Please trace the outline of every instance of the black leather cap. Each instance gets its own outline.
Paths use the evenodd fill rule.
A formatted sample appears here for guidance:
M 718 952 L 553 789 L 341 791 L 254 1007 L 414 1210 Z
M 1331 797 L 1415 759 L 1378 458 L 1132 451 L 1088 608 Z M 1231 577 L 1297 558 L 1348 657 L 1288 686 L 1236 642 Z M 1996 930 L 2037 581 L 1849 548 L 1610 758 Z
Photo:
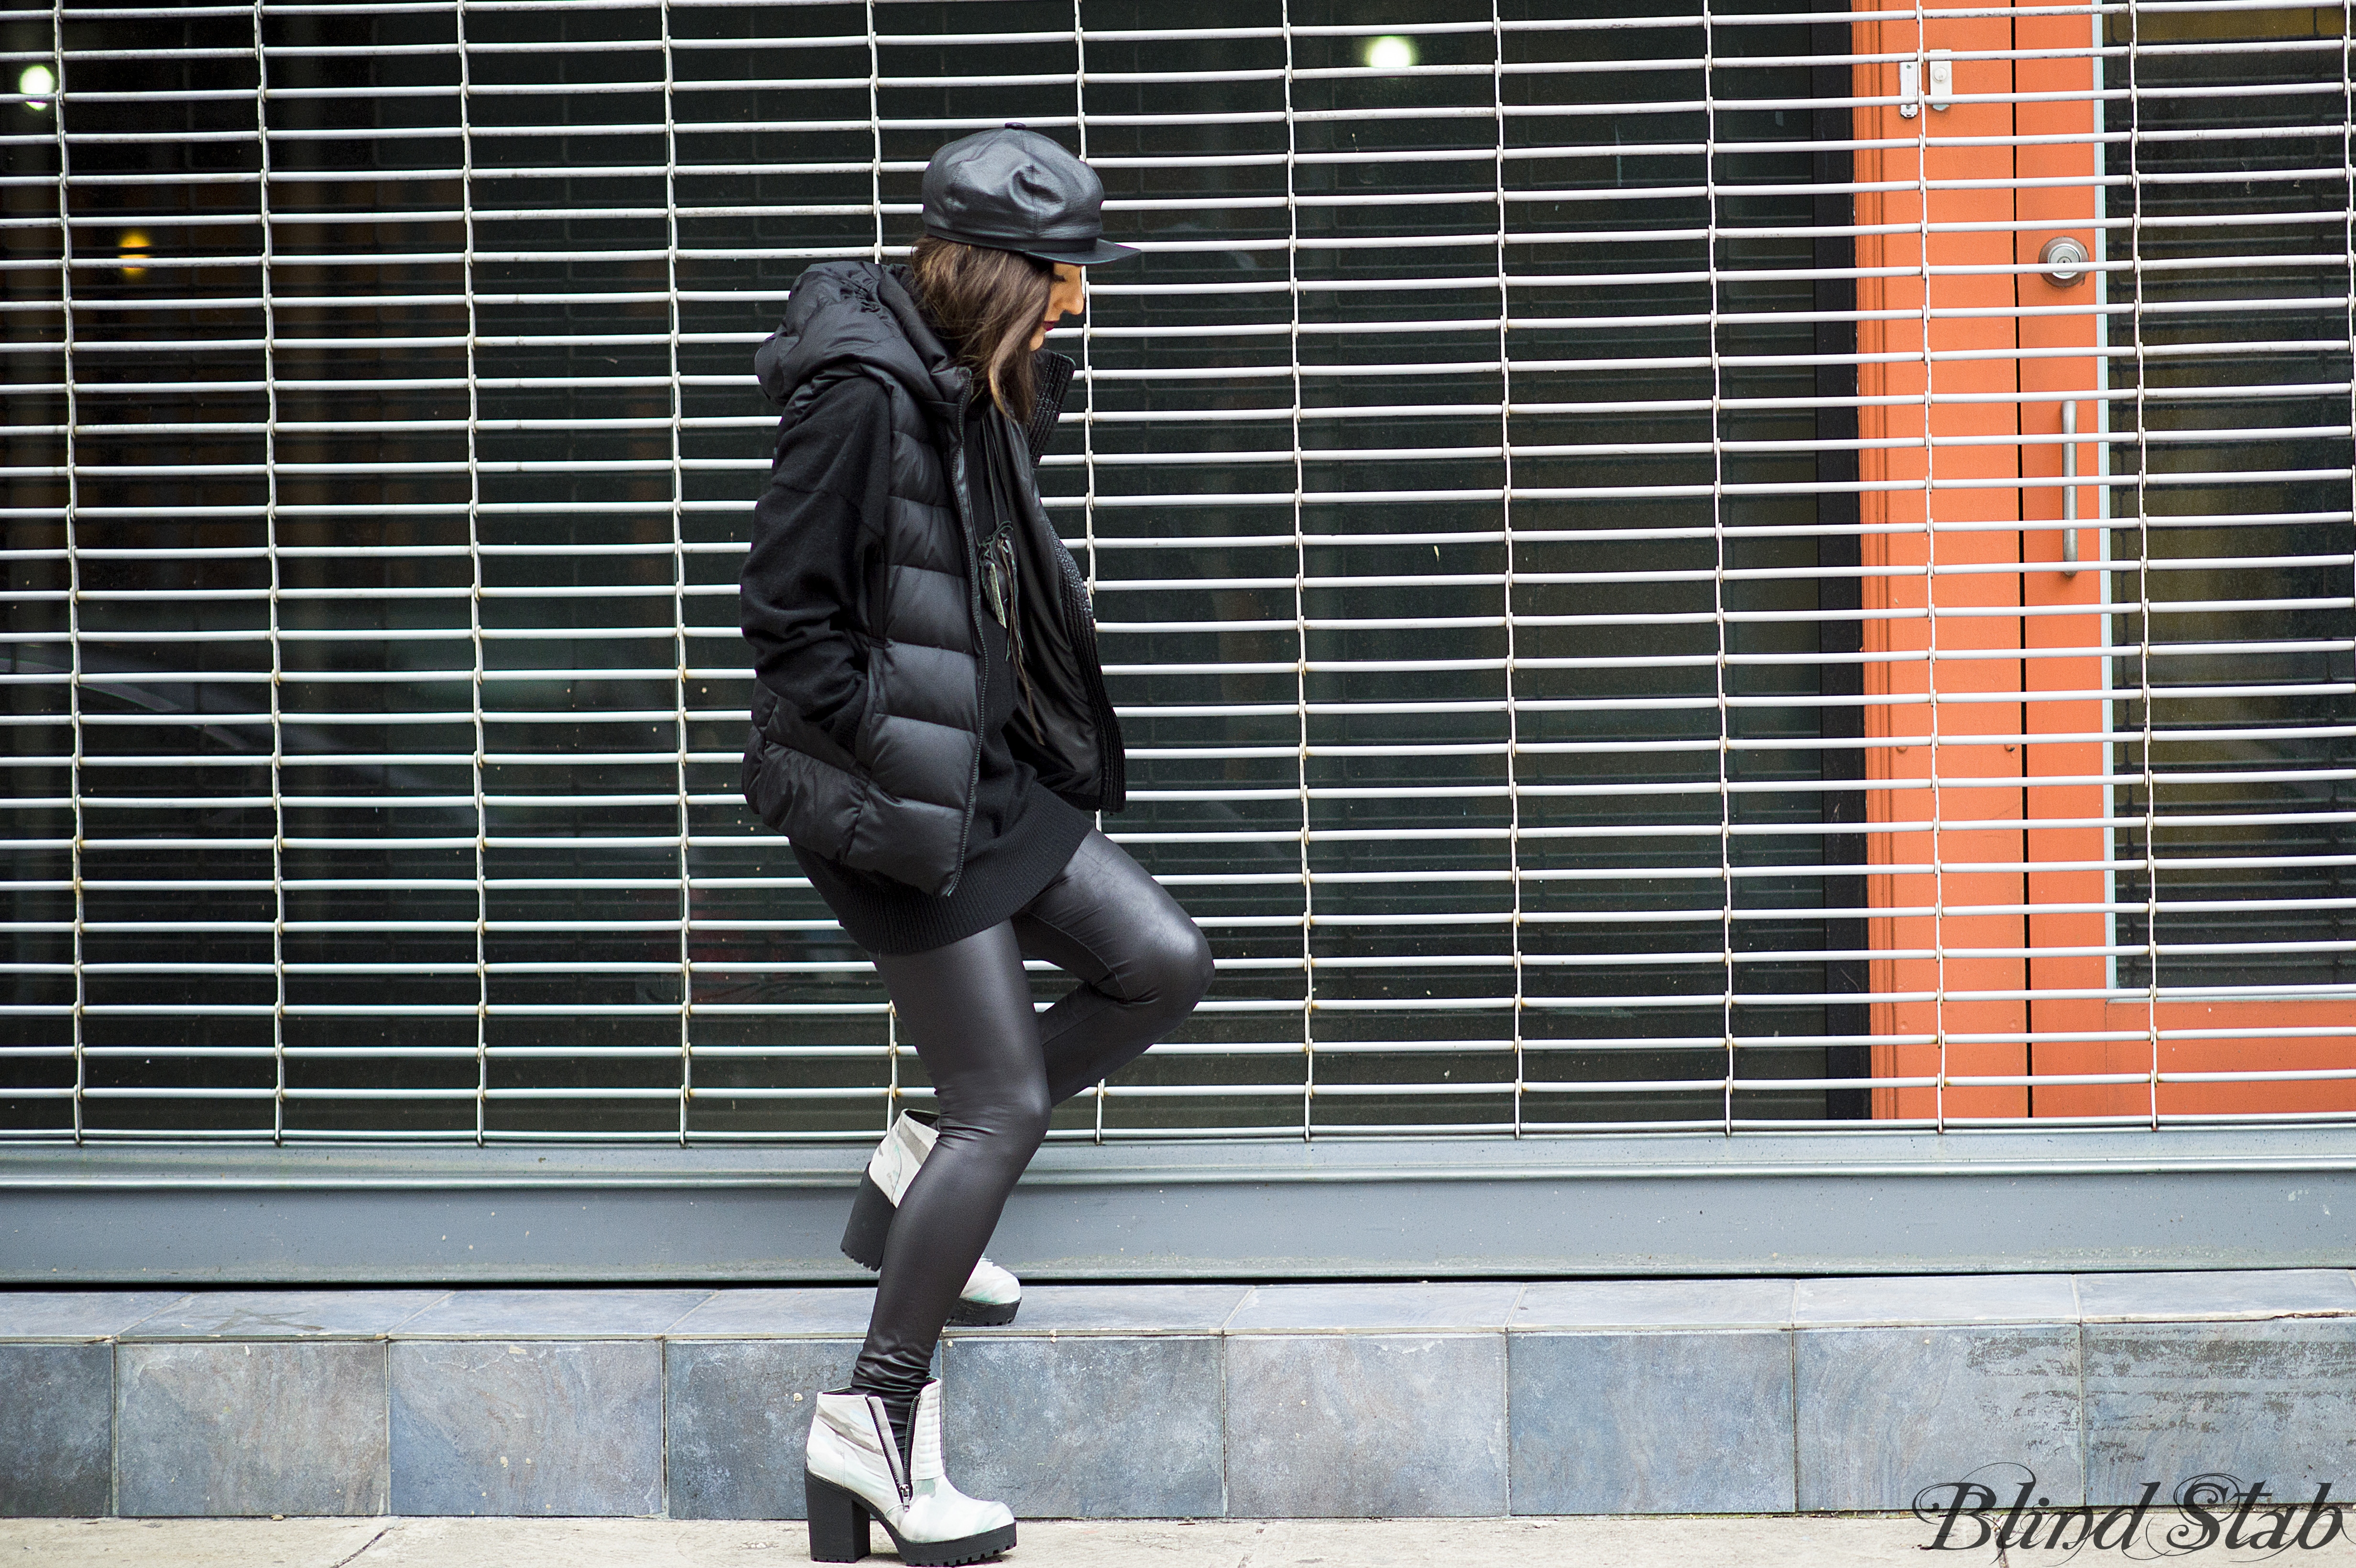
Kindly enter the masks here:
M 1102 183 L 1093 170 L 1049 137 L 1030 130 L 1011 126 L 977 133 L 945 145 L 931 158 L 922 180 L 923 222 L 927 235 L 974 245 L 1012 251 L 1048 261 L 1089 266 L 1136 255 L 1136 249 L 1105 240 L 1101 233 Z

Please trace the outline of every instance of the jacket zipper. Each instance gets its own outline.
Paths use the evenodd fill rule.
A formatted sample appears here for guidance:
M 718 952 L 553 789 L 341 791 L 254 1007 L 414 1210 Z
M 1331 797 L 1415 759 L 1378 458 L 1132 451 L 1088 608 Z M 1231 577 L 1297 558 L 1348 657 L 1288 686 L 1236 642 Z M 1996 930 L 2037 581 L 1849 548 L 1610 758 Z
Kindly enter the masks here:
M 986 723 L 988 691 L 987 645 L 980 625 L 980 569 L 967 476 L 967 452 L 960 430 L 955 448 L 950 487 L 953 504 L 957 510 L 966 557 L 969 596 L 969 633 L 976 649 L 974 656 L 977 680 L 977 726 Z M 978 726 L 955 867 L 939 897 L 949 897 L 961 880 L 978 797 L 980 761 L 986 739 Z

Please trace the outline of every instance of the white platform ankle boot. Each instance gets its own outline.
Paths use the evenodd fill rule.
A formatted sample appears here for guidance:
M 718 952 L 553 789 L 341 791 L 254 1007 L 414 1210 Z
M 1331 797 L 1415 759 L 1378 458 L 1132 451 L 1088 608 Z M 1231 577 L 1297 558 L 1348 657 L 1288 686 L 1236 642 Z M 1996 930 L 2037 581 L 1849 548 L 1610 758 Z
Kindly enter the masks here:
M 897 1203 L 933 1147 L 937 1135 L 932 1125 L 905 1112 L 898 1116 L 871 1158 L 862 1180 L 840 1249 L 869 1270 L 882 1268 L 885 1242 Z M 978 1262 L 949 1314 L 949 1322 L 978 1326 L 999 1326 L 1013 1321 L 1020 1307 L 1021 1285 L 1015 1275 L 984 1256 Z
M 806 1449 L 806 1496 L 811 1560 L 833 1563 L 857 1562 L 868 1552 L 870 1518 L 884 1523 L 905 1563 L 933 1568 L 974 1563 L 1013 1547 L 1017 1534 L 1013 1516 L 1002 1503 L 970 1499 L 957 1490 L 945 1476 L 941 1432 L 941 1383 L 937 1380 L 925 1384 L 916 1407 L 909 1460 L 904 1467 L 884 1399 L 846 1390 L 819 1394 Z

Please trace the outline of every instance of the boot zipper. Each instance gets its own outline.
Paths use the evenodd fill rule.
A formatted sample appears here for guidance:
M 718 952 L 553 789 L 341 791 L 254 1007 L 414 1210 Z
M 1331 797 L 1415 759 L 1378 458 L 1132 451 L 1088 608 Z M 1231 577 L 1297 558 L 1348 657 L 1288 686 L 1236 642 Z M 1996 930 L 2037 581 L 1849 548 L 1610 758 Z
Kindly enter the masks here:
M 897 1440 L 882 1412 L 882 1402 L 871 1394 L 866 1401 L 872 1423 L 876 1430 L 887 1465 L 888 1471 L 905 1508 L 913 1502 L 913 1484 L 902 1467 Z

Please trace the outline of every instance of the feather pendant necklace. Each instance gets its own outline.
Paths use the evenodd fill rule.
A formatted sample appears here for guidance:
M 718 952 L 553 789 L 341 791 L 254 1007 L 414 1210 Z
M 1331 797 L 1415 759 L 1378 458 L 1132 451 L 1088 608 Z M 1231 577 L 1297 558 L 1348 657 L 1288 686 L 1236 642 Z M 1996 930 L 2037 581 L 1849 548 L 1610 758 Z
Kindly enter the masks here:
M 1044 730 L 1036 714 L 1035 699 L 1025 661 L 1021 619 L 1012 498 L 1002 480 L 1001 443 L 995 438 L 996 431 L 984 430 L 984 463 L 997 525 L 978 553 L 981 591 L 993 616 L 1006 632 L 1010 659 L 1016 670 L 1024 714 L 1035 737 L 1044 743 Z

